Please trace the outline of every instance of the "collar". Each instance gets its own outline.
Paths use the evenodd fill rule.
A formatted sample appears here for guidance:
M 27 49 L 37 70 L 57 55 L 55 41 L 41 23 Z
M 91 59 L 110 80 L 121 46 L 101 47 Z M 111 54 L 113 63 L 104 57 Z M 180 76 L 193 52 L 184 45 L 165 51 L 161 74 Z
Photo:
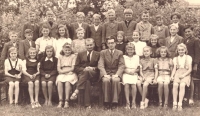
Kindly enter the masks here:
M 90 54 L 90 56 L 93 52 L 93 49 Z M 89 53 L 89 51 L 87 51 L 87 56 Z
M 43 40 L 51 40 L 51 37 L 44 38 L 43 36 Z
M 186 55 L 185 54 L 181 57 L 179 54 L 178 59 L 185 59 Z
M 54 62 L 53 61 L 53 58 L 48 59 L 46 56 L 45 61 L 51 60 L 50 61 Z
M 114 54 L 115 50 L 115 49 L 113 49 L 112 51 Z M 111 52 L 111 50 L 109 49 L 110 54 Z
M 168 58 L 167 57 L 163 59 L 163 58 L 160 57 L 159 60 L 164 61 L 168 60 Z

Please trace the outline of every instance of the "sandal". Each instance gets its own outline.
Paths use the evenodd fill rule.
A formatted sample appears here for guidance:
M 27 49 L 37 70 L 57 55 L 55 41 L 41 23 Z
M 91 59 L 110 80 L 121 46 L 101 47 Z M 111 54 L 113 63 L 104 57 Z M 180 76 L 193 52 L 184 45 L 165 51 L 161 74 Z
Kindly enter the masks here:
M 61 108 L 63 104 L 63 100 L 59 100 L 59 104 L 58 104 L 57 108 Z
M 77 98 L 77 93 L 75 92 L 71 95 L 70 100 L 76 100 Z
M 35 102 L 35 106 L 37 107 L 41 107 L 42 106 L 38 103 L 40 102 Z
M 127 103 L 125 109 L 130 109 L 130 103 Z
M 65 100 L 64 108 L 69 108 L 69 104 L 67 100 Z
M 35 102 L 32 102 L 31 105 L 32 108 L 36 108 L 36 106 Z
M 159 102 L 159 107 L 161 108 L 163 104 L 162 102 Z

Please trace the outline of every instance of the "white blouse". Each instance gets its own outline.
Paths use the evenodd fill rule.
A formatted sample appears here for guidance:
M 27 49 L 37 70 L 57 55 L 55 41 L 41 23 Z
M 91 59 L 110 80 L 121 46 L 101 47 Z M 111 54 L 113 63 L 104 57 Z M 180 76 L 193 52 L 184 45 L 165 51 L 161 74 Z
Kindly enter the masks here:
M 139 61 L 139 56 L 138 55 L 134 55 L 131 57 L 126 56 L 128 55 L 123 55 L 125 63 L 125 67 L 128 68 L 137 69 L 138 66 L 140 66 Z
M 136 55 L 141 56 L 143 56 L 143 49 L 146 45 L 147 47 L 146 42 L 140 42 L 142 41 L 134 42 L 134 41 L 130 43 L 133 43 L 135 45 L 135 49 Z
M 186 58 L 187 58 L 187 64 L 186 65 L 188 66 L 188 65 L 191 65 L 192 64 L 192 57 L 188 55 L 183 55 L 182 57 L 179 56 L 178 57 L 176 57 L 173 59 L 173 64 L 177 66 L 177 64 L 179 64 L 179 68 L 185 68 Z M 178 63 L 177 63 L 177 60 L 178 60 Z M 178 59 L 177 59 L 178 58 Z
M 67 43 L 71 44 L 72 42 L 73 41 L 69 38 L 61 38 L 63 39 L 59 39 L 55 41 L 55 47 L 56 57 L 58 58 L 60 55 L 60 53 L 64 44 Z
M 11 67 L 12 64 L 13 69 L 14 67 L 16 70 L 20 71 L 20 67 L 22 70 L 27 67 L 24 67 L 24 64 L 22 60 L 18 58 L 18 62 L 17 63 L 16 68 L 15 68 L 15 66 L 17 59 L 14 61 L 10 60 L 11 61 L 11 65 L 10 64 L 9 60 L 7 59 L 6 59 L 4 63 L 5 69 L 5 70 L 9 70 L 8 71 L 12 69 Z

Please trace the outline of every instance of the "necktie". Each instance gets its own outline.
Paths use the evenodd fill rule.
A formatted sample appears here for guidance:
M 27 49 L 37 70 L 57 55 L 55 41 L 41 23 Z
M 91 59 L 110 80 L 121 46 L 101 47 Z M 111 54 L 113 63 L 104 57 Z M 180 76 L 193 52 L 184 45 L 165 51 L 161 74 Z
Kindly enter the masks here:
M 113 50 L 111 50 L 111 57 L 113 57 Z
M 87 59 L 89 63 L 90 61 L 90 56 L 92 51 L 88 51 L 90 53 L 87 55 Z

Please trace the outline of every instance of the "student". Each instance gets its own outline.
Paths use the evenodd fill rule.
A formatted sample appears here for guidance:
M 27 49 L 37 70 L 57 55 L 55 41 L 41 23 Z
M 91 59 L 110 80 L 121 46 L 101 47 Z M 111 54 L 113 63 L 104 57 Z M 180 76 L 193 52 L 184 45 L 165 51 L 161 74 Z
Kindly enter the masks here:
M 85 43 L 84 35 L 85 31 L 83 28 L 78 28 L 76 31 L 76 32 L 78 39 L 73 40 L 72 43 L 72 48 L 73 52 L 77 54 L 78 53 L 86 50 Z
M 8 50 L 8 55 L 9 55 L 7 59 L 5 60 L 4 64 L 4 68 L 6 81 L 9 85 L 8 94 L 9 92 L 9 101 L 10 105 L 12 105 L 14 101 L 15 105 L 18 105 L 19 89 L 19 82 L 21 81 L 21 77 L 23 66 L 22 68 L 23 64 L 23 61 L 17 57 L 18 51 L 17 53 L 17 48 L 13 47 L 10 47 Z M 16 94 L 14 95 L 15 100 L 13 100 L 13 94 Z
M 116 45 L 116 49 L 120 50 L 124 53 L 122 54 L 125 54 L 125 51 L 126 43 L 124 43 L 124 32 L 122 31 L 118 31 L 117 34 L 117 40 Z
M 89 27 L 89 37 L 94 39 L 95 43 L 95 48 L 93 48 L 97 51 L 101 51 L 102 47 L 102 25 L 100 24 L 101 22 L 101 16 L 98 14 L 94 14 L 93 17 L 93 22 L 94 24 Z
M 163 16 L 161 15 L 157 15 L 156 18 L 156 26 L 153 27 L 153 33 L 157 35 L 158 37 L 158 42 L 160 46 L 163 46 L 164 44 L 165 37 L 166 39 L 169 35 L 169 31 L 168 27 L 163 24 Z
M 56 57 L 58 58 L 60 55 L 60 53 L 62 49 L 62 47 L 66 42 L 70 44 L 72 43 L 72 40 L 69 38 L 65 38 L 69 36 L 67 34 L 67 30 L 66 26 L 61 24 L 62 25 L 58 25 L 58 38 L 55 42 L 55 47 Z
M 30 97 L 31 107 L 34 108 L 41 107 L 41 105 L 40 105 L 38 100 L 39 92 L 39 82 L 40 78 L 39 73 L 40 75 L 39 68 L 39 61 L 35 58 L 37 58 L 37 53 L 36 48 L 32 48 L 32 47 L 28 49 L 28 54 L 27 58 L 23 61 L 24 65 L 24 67 L 22 71 L 24 75 L 23 82 L 28 83 L 28 89 Z M 35 101 L 34 98 L 34 93 L 35 95 Z
M 184 37 L 184 25 L 180 24 L 180 22 L 179 22 L 181 18 L 181 15 L 179 13 L 175 12 L 171 15 L 171 18 L 172 24 L 177 25 L 175 26 L 179 29 L 178 30 L 177 34 L 182 37 Z
M 144 11 L 141 16 L 142 22 L 141 20 L 138 24 L 137 22 L 136 29 L 136 31 L 140 32 L 141 35 L 140 40 L 140 41 L 147 42 L 148 42 L 151 34 L 153 34 L 153 28 L 152 24 L 149 23 L 149 16 L 150 18 L 149 14 L 150 15 L 148 11 Z
M 32 34 L 33 38 L 32 36 L 33 39 L 31 40 L 36 41 L 36 39 L 40 38 L 39 37 L 39 26 L 36 21 L 37 16 L 35 12 L 30 12 L 28 16 L 29 18 L 29 22 L 25 24 L 24 24 L 21 35 L 22 39 L 26 39 L 25 34 L 25 30 L 27 29 L 31 29 L 33 32 L 32 31 L 33 35 Z
M 19 48 L 19 44 L 17 40 L 18 40 L 18 33 L 14 31 L 10 31 L 9 33 L 9 37 L 10 41 L 4 44 L 4 45 L 1 55 L 1 60 L 3 64 L 5 60 L 9 55 L 8 50 L 10 49 L 8 48 L 15 47 L 18 49 Z
M 192 65 L 192 57 L 188 55 L 187 54 L 187 48 L 185 44 L 182 43 L 178 45 L 177 48 L 176 52 L 178 56 L 173 58 L 173 62 L 174 66 L 171 76 L 171 80 L 173 80 L 173 110 L 177 110 L 182 111 L 182 104 L 185 93 L 185 86 L 189 86 L 190 84 L 191 77 Z M 177 97 L 179 96 L 178 100 L 179 100 L 177 104 Z M 179 87 L 179 92 L 178 90 Z
M 148 88 L 149 84 L 155 84 L 157 79 L 158 74 L 158 70 L 156 66 L 156 59 L 150 57 L 150 56 L 152 52 L 151 47 L 147 46 L 143 48 L 144 59 L 143 57 L 140 61 L 140 73 L 141 79 L 140 77 L 140 82 L 144 82 L 143 83 L 142 100 L 140 104 L 140 109 L 144 109 L 148 107 L 148 101 L 149 101 L 146 97 L 146 96 L 148 92 Z
M 168 108 L 168 101 L 169 91 L 170 75 L 173 67 L 173 63 L 168 50 L 167 47 L 163 46 L 162 46 L 158 48 L 156 52 L 157 52 L 158 58 L 157 62 L 158 72 L 158 79 L 157 77 L 158 89 L 159 103 L 159 107 L 163 107 L 162 106 L 165 108 Z M 164 91 L 164 105 L 162 101 L 163 97 L 162 98 L 163 94 L 163 89 Z
M 136 55 L 141 56 L 139 57 L 143 56 L 143 48 L 147 45 L 146 42 L 144 42 L 140 41 L 140 37 L 141 37 L 140 33 L 138 31 L 134 31 L 132 36 L 133 40 L 132 43 L 134 44 L 135 48 Z
M 66 29 L 66 33 L 65 38 L 72 38 L 72 32 L 70 31 L 72 31 L 70 26 L 71 25 L 67 23 L 67 16 L 64 14 L 60 15 L 58 18 L 59 20 L 59 24 L 62 25 L 60 24 L 65 25 Z M 58 26 L 59 28 L 59 25 Z M 58 34 L 58 36 L 59 36 L 59 35 Z
M 53 46 L 49 45 L 48 44 L 45 48 L 44 56 L 40 62 L 40 73 L 41 77 L 42 89 L 45 100 L 44 106 L 45 105 L 52 106 L 52 97 L 53 83 L 55 82 L 57 74 L 57 64 L 58 60 L 55 56 L 55 54 Z
M 74 85 L 77 81 L 78 80 L 77 76 L 74 72 L 75 62 L 76 60 L 76 56 L 73 54 L 72 53 L 71 44 L 67 43 L 66 42 L 63 46 L 62 50 L 59 57 L 58 56 L 58 61 L 57 68 L 59 75 L 57 76 L 56 83 L 58 90 L 59 99 L 59 103 L 57 107 L 60 108 L 64 105 L 64 107 L 64 108 L 68 108 L 69 106 L 69 99 L 70 93 L 72 90 L 71 84 L 72 85 Z M 65 86 L 65 96 L 64 103 L 63 105 L 63 93 L 64 95 L 63 88 L 63 83 Z
M 26 29 L 24 32 L 26 40 L 25 38 L 25 40 L 21 40 L 19 43 L 19 58 L 23 60 L 27 58 L 28 52 L 30 47 L 34 47 L 35 49 L 36 46 L 34 41 L 33 40 L 33 31 L 30 29 Z
M 170 31 L 169 29 L 170 33 L 170 36 L 165 39 L 165 45 L 168 49 L 170 53 L 172 59 L 173 58 L 175 57 L 175 52 L 178 44 L 183 43 L 184 39 L 180 36 L 177 34 L 178 30 L 178 27 L 176 25 L 172 24 L 171 26 L 170 24 Z
M 153 33 L 150 37 L 150 41 L 148 42 L 148 46 L 150 46 L 152 50 L 151 58 L 152 56 L 152 58 L 156 58 L 157 56 L 156 51 L 160 46 L 158 42 L 158 36 L 154 34 Z
M 184 30 L 185 34 L 185 38 L 184 42 L 186 46 L 188 51 L 188 56 L 189 54 L 192 58 L 193 59 L 192 64 L 191 82 L 190 85 L 191 83 L 190 88 L 190 93 L 191 91 L 190 95 L 189 104 L 192 105 L 194 104 L 193 98 L 194 92 L 194 84 L 193 79 L 196 75 L 197 69 L 199 63 L 200 57 L 200 43 L 199 39 L 194 36 L 194 30 L 193 32 L 194 28 L 190 25 L 186 26 L 185 26 Z
M 125 43 L 133 41 L 132 38 L 133 40 L 132 35 L 132 33 L 135 29 L 136 27 L 136 23 L 137 22 L 133 21 L 133 10 L 132 9 L 128 9 L 128 8 L 124 10 L 124 16 L 125 20 L 120 23 L 120 27 L 124 33 L 124 37 L 125 35 L 124 40 Z
M 50 30 L 48 26 L 47 25 L 43 25 L 41 32 L 42 30 L 42 37 L 38 38 L 35 42 L 36 46 L 36 49 L 38 53 L 38 60 L 42 60 L 40 59 L 44 56 L 45 48 L 46 46 L 50 45 L 54 47 L 55 47 L 56 39 L 53 38 L 49 36 L 50 32 Z
M 88 37 L 89 29 L 89 25 L 86 23 L 84 23 L 85 18 L 85 14 L 82 12 L 77 12 L 76 17 L 77 22 L 76 23 L 72 23 L 71 25 L 72 35 L 72 39 L 71 37 L 72 40 L 77 39 L 76 29 L 77 30 L 79 28 L 83 28 L 85 30 L 84 33 L 84 38 L 83 36 L 84 39 Z
M 107 15 L 108 13 L 108 19 L 109 21 L 105 23 L 104 23 L 103 27 L 102 38 L 102 48 L 105 49 L 106 49 L 106 44 L 105 46 L 106 42 L 106 38 L 109 38 L 110 36 L 114 36 L 116 37 L 117 32 L 120 31 L 120 27 L 119 23 L 114 19 L 116 19 L 116 15 L 114 10 L 113 9 L 109 9 L 111 10 L 108 10 Z
M 58 38 L 58 30 L 57 32 L 58 28 L 58 24 L 55 22 L 54 17 L 54 13 L 51 11 L 46 11 L 46 13 L 47 21 L 41 24 L 40 27 L 40 37 L 44 34 L 42 33 L 43 27 L 44 25 L 48 27 L 49 31 L 49 36 L 53 38 Z
M 124 108 L 129 109 L 130 109 L 131 105 L 133 107 L 131 108 L 136 108 L 136 102 L 135 102 L 137 90 L 136 85 L 138 78 L 138 71 L 139 73 L 138 67 L 140 66 L 139 61 L 139 56 L 135 54 L 135 48 L 134 43 L 133 45 L 130 41 L 126 46 L 126 55 L 122 56 L 124 57 L 125 64 L 125 68 L 124 73 L 122 77 L 122 81 L 124 85 L 124 88 L 126 100 L 126 107 Z M 132 96 L 132 102 L 130 105 L 130 99 L 129 101 L 130 95 L 131 94 Z M 130 87 L 131 89 L 131 91 L 130 91 Z M 130 92 L 132 93 L 129 93 L 129 90 Z

